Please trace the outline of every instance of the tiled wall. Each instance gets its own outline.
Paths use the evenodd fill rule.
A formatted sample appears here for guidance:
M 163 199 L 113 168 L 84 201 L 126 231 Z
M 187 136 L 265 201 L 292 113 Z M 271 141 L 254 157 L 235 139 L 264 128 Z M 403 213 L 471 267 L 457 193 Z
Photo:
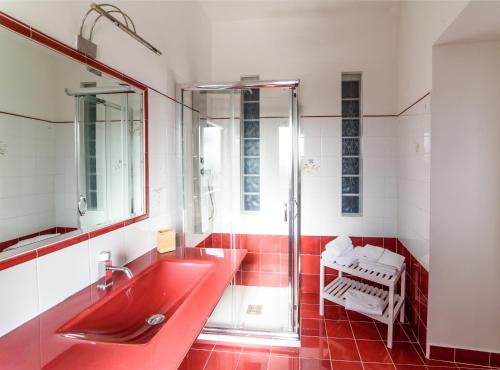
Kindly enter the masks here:
M 23 235 L 27 235 L 56 226 L 54 190 L 55 182 L 55 155 L 54 151 L 55 145 L 54 124 L 10 115 L 0 114 L 0 184 L 2 188 L 0 192 L 0 241 L 11 240 Z
M 342 217 L 341 209 L 341 118 L 311 118 L 305 117 L 301 119 L 303 139 L 302 177 L 302 235 L 337 235 L 344 234 L 371 237 L 396 237 L 397 221 L 397 161 L 396 152 L 397 120 L 393 117 L 366 117 L 362 120 L 362 215 L 358 217 Z M 305 165 L 312 160 L 318 167 L 312 170 Z
M 170 141 L 176 132 L 175 115 L 176 103 L 157 93 L 149 91 L 149 149 L 150 218 L 107 233 L 80 243 L 0 271 L 0 296 L 2 300 L 0 307 L 0 317 L 9 319 L 0 320 L 0 337 L 97 280 L 97 257 L 100 251 L 111 250 L 113 264 L 122 265 L 131 261 L 154 247 L 157 230 L 168 227 L 176 227 L 177 197 L 177 180 L 167 174 L 171 173 L 169 168 L 175 168 L 178 158 L 178 153 L 174 141 Z
M 429 265 L 430 189 L 430 157 L 431 153 L 430 110 L 430 100 L 432 96 L 428 95 L 398 117 L 397 139 L 398 143 L 397 149 L 398 165 L 398 207 L 397 211 L 398 221 L 398 237 L 421 264 L 428 269 Z
M 287 237 L 282 235 L 230 234 L 213 233 L 195 247 L 216 248 L 242 248 L 247 249 L 248 253 L 240 269 L 237 273 L 235 283 L 241 285 L 284 287 L 288 287 L 288 252 Z M 371 237 L 356 237 L 352 236 L 353 246 L 364 246 L 368 244 L 379 246 L 404 256 L 406 265 L 406 316 L 424 353 L 426 349 L 428 286 L 428 272 L 399 240 L 395 238 Z M 301 293 L 318 293 L 320 284 L 320 257 L 327 243 L 335 238 L 335 236 L 306 236 L 301 236 L 301 251 L 300 255 L 301 269 Z M 326 269 L 326 283 L 331 281 L 338 275 L 335 271 Z

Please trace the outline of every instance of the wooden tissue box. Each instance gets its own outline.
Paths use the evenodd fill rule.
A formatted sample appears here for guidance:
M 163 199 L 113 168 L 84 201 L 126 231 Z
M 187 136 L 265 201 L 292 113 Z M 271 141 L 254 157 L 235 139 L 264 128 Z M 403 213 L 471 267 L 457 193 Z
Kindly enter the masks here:
M 159 230 L 157 234 L 157 249 L 159 253 L 164 253 L 172 251 L 176 249 L 176 233 L 174 229 L 165 229 L 163 230 Z

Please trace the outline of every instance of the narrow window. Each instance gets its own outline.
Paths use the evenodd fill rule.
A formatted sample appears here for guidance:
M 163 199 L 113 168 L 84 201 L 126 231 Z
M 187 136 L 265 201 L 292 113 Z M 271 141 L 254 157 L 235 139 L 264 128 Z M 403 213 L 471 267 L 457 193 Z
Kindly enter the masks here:
M 361 197 L 362 181 L 361 174 L 362 167 L 361 158 L 361 121 L 362 117 L 361 98 L 361 74 L 357 73 L 343 73 L 342 78 L 342 180 L 342 215 L 361 215 Z
M 242 211 L 246 213 L 258 213 L 260 210 L 260 93 L 259 89 L 248 89 L 242 91 L 241 126 L 241 190 L 241 197 Z M 259 80 L 258 76 L 244 77 L 241 80 Z

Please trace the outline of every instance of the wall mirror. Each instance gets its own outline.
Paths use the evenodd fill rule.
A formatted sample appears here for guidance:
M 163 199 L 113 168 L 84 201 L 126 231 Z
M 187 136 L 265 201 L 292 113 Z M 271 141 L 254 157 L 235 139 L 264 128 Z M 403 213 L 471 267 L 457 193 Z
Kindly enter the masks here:
M 144 90 L 100 71 L 8 29 L 0 26 L 0 142 L 0 260 L 64 239 L 147 214 L 145 187 L 145 151 Z

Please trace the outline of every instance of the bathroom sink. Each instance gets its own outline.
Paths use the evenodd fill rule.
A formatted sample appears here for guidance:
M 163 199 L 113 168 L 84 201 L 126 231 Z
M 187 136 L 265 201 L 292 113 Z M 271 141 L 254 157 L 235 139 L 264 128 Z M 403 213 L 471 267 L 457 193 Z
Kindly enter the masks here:
M 66 337 L 95 342 L 142 344 L 149 342 L 160 329 L 175 313 L 196 287 L 214 266 L 210 261 L 171 261 L 165 260 L 157 263 L 141 273 L 127 283 L 108 292 L 107 296 L 86 309 L 60 328 L 57 332 Z

